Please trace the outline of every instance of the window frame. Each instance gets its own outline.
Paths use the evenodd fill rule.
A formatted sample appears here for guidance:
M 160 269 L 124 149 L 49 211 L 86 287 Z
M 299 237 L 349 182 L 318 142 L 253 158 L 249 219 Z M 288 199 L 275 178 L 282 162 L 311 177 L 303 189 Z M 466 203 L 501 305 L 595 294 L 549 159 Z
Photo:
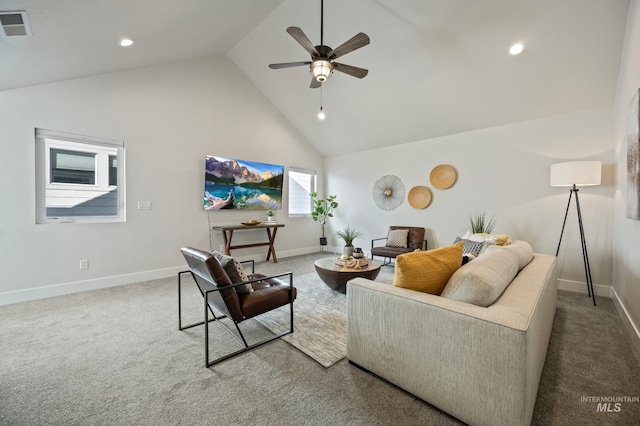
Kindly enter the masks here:
M 317 172 L 314 170 L 305 169 L 296 167 L 289 167 L 288 174 L 288 195 L 289 199 L 288 206 L 288 216 L 292 218 L 305 217 L 311 217 L 312 213 L 312 202 L 311 198 L 309 194 L 316 191 L 317 185 Z M 309 211 L 304 213 L 292 213 L 292 192 L 291 187 L 292 180 L 291 173 L 296 173 L 309 175 L 311 179 L 310 186 L 310 190 L 307 195 Z
M 115 140 L 36 128 L 35 132 L 36 182 L 36 224 L 76 223 L 99 223 L 126 222 L 125 171 L 125 151 L 124 142 Z M 94 199 L 85 194 L 106 194 L 116 188 L 116 214 L 70 215 L 48 215 L 47 210 L 48 197 L 55 191 L 61 192 L 66 191 L 84 196 L 89 200 Z M 93 154 L 95 155 L 94 184 L 62 182 L 52 182 L 52 173 L 51 154 L 52 150 L 61 150 Z M 111 160 L 114 156 L 116 163 L 116 185 L 111 185 L 110 176 Z

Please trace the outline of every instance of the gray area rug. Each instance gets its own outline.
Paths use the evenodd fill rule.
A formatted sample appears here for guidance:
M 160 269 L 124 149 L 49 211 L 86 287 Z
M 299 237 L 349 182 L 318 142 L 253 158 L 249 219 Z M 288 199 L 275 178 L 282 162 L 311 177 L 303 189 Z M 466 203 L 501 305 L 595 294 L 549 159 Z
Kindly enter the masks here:
M 294 334 L 285 335 L 282 339 L 306 354 L 325 367 L 329 367 L 346 357 L 346 295 L 335 291 L 322 282 L 316 273 L 310 273 L 294 278 L 294 285 L 297 290 L 297 298 L 294 304 Z M 277 333 L 286 330 L 289 324 L 289 309 L 279 309 L 259 316 L 256 320 L 273 332 Z M 393 276 L 390 272 L 382 271 L 377 281 L 386 282 L 391 282 Z

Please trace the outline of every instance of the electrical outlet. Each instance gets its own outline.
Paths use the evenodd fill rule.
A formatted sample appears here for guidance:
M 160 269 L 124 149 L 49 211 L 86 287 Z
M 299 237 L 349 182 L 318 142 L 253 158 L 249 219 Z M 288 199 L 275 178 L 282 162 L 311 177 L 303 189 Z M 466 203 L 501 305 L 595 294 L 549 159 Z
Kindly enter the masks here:
M 152 202 L 150 201 L 138 201 L 138 210 L 151 210 L 152 208 Z
M 82 259 L 84 260 L 80 260 L 80 270 L 87 270 L 89 267 L 89 261 L 86 259 Z

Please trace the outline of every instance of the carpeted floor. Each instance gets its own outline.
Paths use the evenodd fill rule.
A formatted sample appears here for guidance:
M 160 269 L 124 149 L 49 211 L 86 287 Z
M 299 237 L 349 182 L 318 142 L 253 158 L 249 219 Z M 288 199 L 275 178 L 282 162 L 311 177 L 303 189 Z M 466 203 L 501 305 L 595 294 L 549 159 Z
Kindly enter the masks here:
M 315 272 L 297 276 L 295 282 L 298 296 L 294 306 L 294 333 L 286 335 L 283 339 L 309 356 L 325 367 L 330 367 L 346 356 L 346 295 L 333 290 L 323 283 Z M 289 328 L 289 312 L 287 308 L 280 308 L 257 317 L 256 320 L 274 333 L 279 333 L 285 331 Z M 378 275 L 377 281 L 391 283 L 394 275 L 389 267 Z
M 162 425 L 166 424 L 319 425 L 437 425 L 460 424 L 457 420 L 376 377 L 351 365 L 344 359 L 327 369 L 284 341 L 279 340 L 208 369 L 204 367 L 202 327 L 177 331 L 176 278 L 171 278 L 0 307 L 0 425 Z M 640 425 L 640 402 L 624 402 L 618 407 L 611 403 L 610 411 L 598 412 L 593 397 L 640 398 L 640 359 L 610 299 L 598 298 L 598 307 L 593 307 L 588 296 L 561 291 L 549 349 L 540 385 L 533 421 L 535 425 Z M 257 263 L 257 272 L 268 274 L 292 270 L 295 277 L 314 272 L 313 261 L 319 254 L 286 259 L 277 264 Z M 238 343 L 220 327 L 211 327 L 212 351 L 228 350 Z M 185 295 L 186 320 L 198 320 L 201 315 L 201 296 L 195 293 Z M 260 335 L 265 329 L 257 323 L 248 324 L 250 337 Z
M 297 291 L 297 298 L 294 304 L 294 333 L 286 335 L 282 339 L 300 350 L 325 367 L 330 367 L 345 357 L 346 353 L 346 295 L 334 291 L 319 281 L 317 274 L 311 273 L 296 277 L 295 284 Z M 271 311 L 257 317 L 256 320 L 274 333 L 286 331 L 289 327 L 289 311 L 286 307 Z

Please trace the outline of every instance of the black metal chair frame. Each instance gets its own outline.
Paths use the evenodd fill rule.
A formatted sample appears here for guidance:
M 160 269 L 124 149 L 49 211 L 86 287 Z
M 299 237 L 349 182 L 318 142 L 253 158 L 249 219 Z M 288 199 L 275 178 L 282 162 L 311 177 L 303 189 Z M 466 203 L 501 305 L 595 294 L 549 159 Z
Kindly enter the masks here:
M 260 278 L 209 290 L 203 293 L 197 282 L 194 274 L 192 270 L 178 271 L 178 322 L 179 330 L 184 330 L 205 324 L 204 325 L 205 337 L 205 364 L 207 368 L 211 366 L 270 342 L 293 332 L 294 328 L 293 301 L 293 272 L 288 272 L 271 276 Z M 259 342 L 249 345 L 239 327 L 239 323 L 254 317 L 246 317 L 240 321 L 231 318 L 238 333 L 239 337 L 236 335 L 225 325 L 220 320 L 228 317 L 223 313 L 217 316 L 209 302 L 209 295 L 222 290 L 232 289 L 239 286 L 285 276 L 289 277 L 290 328 L 284 331 Z M 182 326 L 181 305 L 181 276 L 186 273 L 190 273 L 204 300 L 204 320 L 199 322 Z M 209 348 L 209 322 L 217 321 L 227 332 L 244 345 L 244 348 L 210 361 Z M 251 263 L 251 274 L 255 273 L 255 264 L 253 260 L 240 262 L 240 264 Z M 209 312 L 214 317 L 209 319 Z M 214 282 L 212 285 L 217 287 Z
M 392 263 L 391 257 L 385 256 L 384 257 L 384 258 L 382 266 L 394 266 L 394 263 Z M 383 237 L 381 238 L 372 239 L 371 242 L 371 248 L 373 251 L 375 241 L 387 240 L 389 238 L 387 237 Z M 426 250 L 427 244 L 427 240 L 425 239 L 421 241 L 421 250 Z M 413 248 L 414 243 L 413 241 L 409 241 L 409 247 L 410 251 L 416 250 Z M 371 254 L 371 258 L 373 261 L 374 256 L 372 252 Z

